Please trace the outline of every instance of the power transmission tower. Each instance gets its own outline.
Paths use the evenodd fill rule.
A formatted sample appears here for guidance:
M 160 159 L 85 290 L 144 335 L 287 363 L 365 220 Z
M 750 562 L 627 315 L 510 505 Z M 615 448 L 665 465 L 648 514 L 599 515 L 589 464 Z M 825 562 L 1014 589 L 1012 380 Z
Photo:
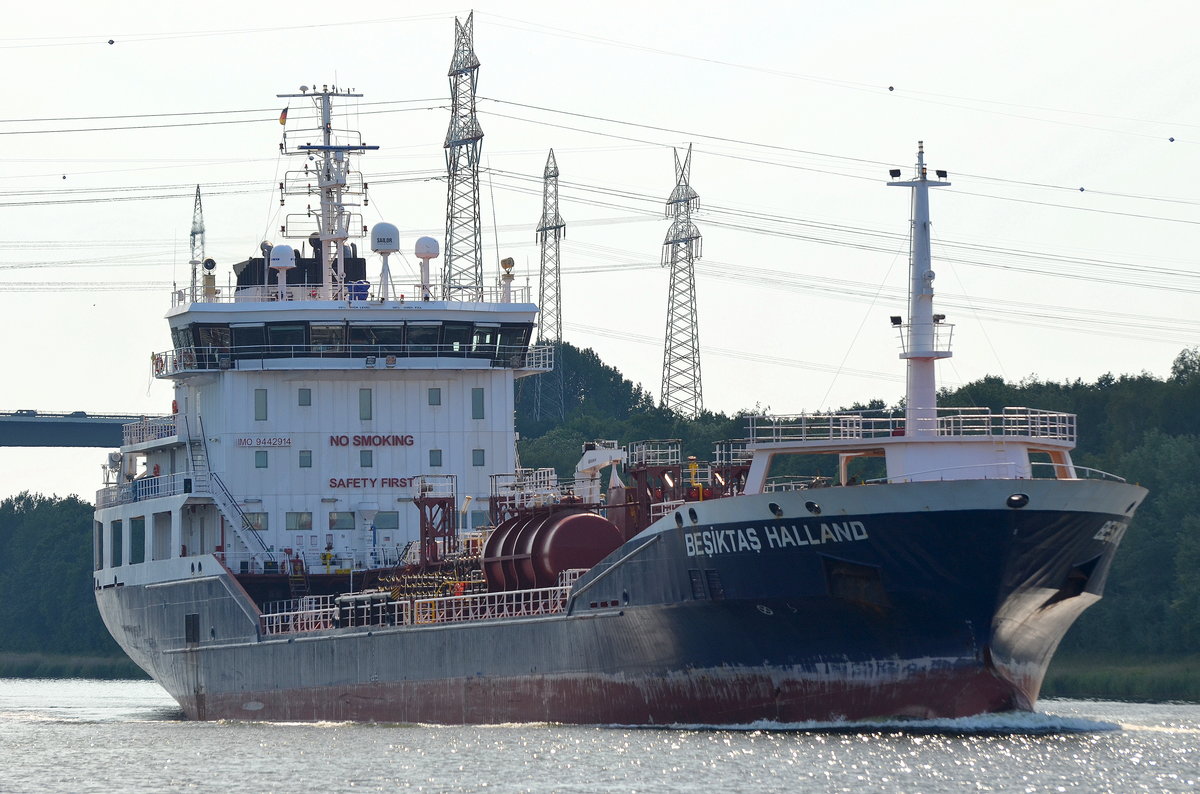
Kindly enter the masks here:
M 553 371 L 538 376 L 538 388 L 535 404 L 535 419 L 541 419 L 544 410 L 549 417 L 565 419 L 564 392 L 564 375 L 560 353 L 562 336 L 561 296 L 560 241 L 565 235 L 565 224 L 558 209 L 558 182 L 559 172 L 553 150 L 551 148 L 544 171 L 543 212 L 535 235 L 540 245 L 539 322 L 538 340 L 553 344 L 555 366 Z
M 448 300 L 477 301 L 482 299 L 482 254 L 480 221 L 479 168 L 482 130 L 476 117 L 475 98 L 480 63 L 473 50 L 473 11 L 462 24 L 455 17 L 455 49 L 449 72 L 452 106 L 451 117 L 445 141 L 448 187 L 443 278 L 444 298 Z
M 189 299 L 196 300 L 197 277 L 197 268 L 204 263 L 205 255 L 205 231 L 201 198 L 200 186 L 196 185 L 193 215 L 190 236 L 190 244 L 191 252 L 190 267 L 191 277 Z
M 674 217 L 664 241 L 662 265 L 670 267 L 670 283 L 664 352 L 661 405 L 687 417 L 696 417 L 703 410 L 695 289 L 694 262 L 701 257 L 702 241 L 700 232 L 692 221 L 691 214 L 699 206 L 699 197 L 689 184 L 692 149 L 690 145 L 682 162 L 675 150 L 676 185 L 666 202 L 667 217 Z

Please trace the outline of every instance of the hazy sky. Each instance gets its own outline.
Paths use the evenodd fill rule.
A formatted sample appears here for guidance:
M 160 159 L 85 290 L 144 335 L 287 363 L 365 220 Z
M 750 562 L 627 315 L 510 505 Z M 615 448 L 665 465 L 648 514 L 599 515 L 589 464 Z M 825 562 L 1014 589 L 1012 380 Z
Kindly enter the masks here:
M 492 278 L 498 258 L 515 256 L 521 283 L 536 283 L 540 179 L 548 148 L 556 151 L 567 236 L 562 255 L 565 338 L 598 354 L 659 396 L 668 275 L 660 266 L 664 201 L 673 186 L 672 146 L 694 145 L 692 185 L 700 193 L 704 256 L 697 273 L 704 402 L 712 410 L 812 411 L 903 394 L 903 370 L 889 316 L 904 313 L 909 191 L 885 187 L 889 167 L 911 172 L 917 140 L 925 140 L 929 166 L 948 169 L 953 186 L 932 194 L 937 306 L 955 325 L 955 357 L 939 365 L 941 384 L 958 385 L 987 375 L 1093 380 L 1104 372 L 1166 374 L 1179 350 L 1200 342 L 1197 314 L 1200 144 L 1195 4 L 1082 2 L 718 3 L 716 2 L 482 3 L 474 10 L 484 162 L 485 269 Z M 172 284 L 186 282 L 194 188 L 202 185 L 209 255 L 225 283 L 231 266 L 277 236 L 283 213 L 304 211 L 298 199 L 281 209 L 275 185 L 296 162 L 278 157 L 280 94 L 325 82 L 365 93 L 346 121 L 381 149 L 358 164 L 372 187 L 364 222 L 391 221 L 401 228 L 406 252 L 418 235 L 444 236 L 444 138 L 454 16 L 470 9 L 439 3 L 201 2 L 33 3 L 7 18 L 0 40 L 8 82 L 0 139 L 6 146 L 0 194 L 0 316 L 5 337 L 1 408 L 159 413 L 169 410 L 170 389 L 150 376 L 151 353 L 169 348 L 165 314 Z M 0 496 L 27 489 L 94 498 L 104 450 L 0 450 Z M 411 284 L 411 253 L 397 278 Z M 292 101 L 293 125 L 308 111 Z

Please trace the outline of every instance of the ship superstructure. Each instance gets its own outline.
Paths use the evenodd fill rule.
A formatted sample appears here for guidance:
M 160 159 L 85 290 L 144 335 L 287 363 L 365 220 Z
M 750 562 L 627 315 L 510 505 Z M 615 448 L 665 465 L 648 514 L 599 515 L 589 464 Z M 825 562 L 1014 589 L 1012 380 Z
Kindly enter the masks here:
M 263 243 L 260 254 L 234 266 L 236 286 L 218 291 L 212 265 L 192 289 L 175 293 L 168 316 L 174 347 L 153 355 L 154 373 L 176 387 L 171 415 L 129 425 L 97 500 L 94 585 L 101 614 L 120 645 L 196 718 L 379 720 L 458 723 L 537 721 L 639 724 L 726 724 L 898 716 L 954 716 L 1034 706 L 1049 658 L 1075 617 L 1098 598 L 1118 543 L 1145 490 L 1073 463 L 1074 416 L 1031 409 L 939 409 L 934 362 L 949 355 L 949 327 L 934 309 L 928 238 L 930 180 L 921 147 L 913 179 L 891 183 L 912 189 L 914 214 L 908 318 L 894 317 L 909 370 L 905 412 L 751 417 L 746 438 L 719 442 L 707 462 L 685 455 L 678 440 L 588 443 L 572 480 L 517 466 L 513 420 L 514 379 L 551 368 L 550 349 L 529 344 L 537 312 L 507 272 L 471 301 L 428 278 L 437 241 L 419 239 L 420 284 L 392 286 L 386 256 L 399 250 L 396 227 L 379 223 L 370 234 L 370 249 L 385 256 L 380 282 L 367 283 L 354 206 L 367 187 L 349 164 L 366 146 L 354 135 L 333 130 L 331 102 L 347 93 L 324 88 L 289 96 L 315 102 L 320 127 L 287 149 L 306 159 L 282 184 L 284 195 L 310 195 L 313 209 L 289 219 L 280 232 L 301 245 Z

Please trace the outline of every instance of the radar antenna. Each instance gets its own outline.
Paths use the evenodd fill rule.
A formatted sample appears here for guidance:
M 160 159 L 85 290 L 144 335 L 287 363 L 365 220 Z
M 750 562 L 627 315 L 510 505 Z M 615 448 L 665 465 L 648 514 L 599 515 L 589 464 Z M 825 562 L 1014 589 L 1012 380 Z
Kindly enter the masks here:
M 667 217 L 674 217 L 663 244 L 662 266 L 670 268 L 670 283 L 664 351 L 661 405 L 684 416 L 695 418 L 703 410 L 695 287 L 694 262 L 702 256 L 702 236 L 690 217 L 699 206 L 699 196 L 689 183 L 692 148 L 690 144 L 682 163 L 675 149 L 675 165 L 676 185 L 666 202 Z

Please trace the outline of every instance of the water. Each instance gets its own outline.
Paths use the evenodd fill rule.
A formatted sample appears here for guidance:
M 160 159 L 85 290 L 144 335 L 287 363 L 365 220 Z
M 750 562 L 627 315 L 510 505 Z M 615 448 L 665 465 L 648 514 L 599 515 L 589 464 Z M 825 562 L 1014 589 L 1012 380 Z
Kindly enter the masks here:
M 199 792 L 348 792 L 405 790 L 435 792 L 753 792 L 1192 791 L 1200 788 L 1200 705 L 1044 701 L 1040 713 L 996 715 L 968 719 L 876 724 L 834 724 L 730 730 L 683 728 L 669 730 L 548 725 L 442 726 L 220 722 L 188 723 L 168 696 L 153 682 L 0 680 L 0 792 L 136 792 L 184 789 Z

